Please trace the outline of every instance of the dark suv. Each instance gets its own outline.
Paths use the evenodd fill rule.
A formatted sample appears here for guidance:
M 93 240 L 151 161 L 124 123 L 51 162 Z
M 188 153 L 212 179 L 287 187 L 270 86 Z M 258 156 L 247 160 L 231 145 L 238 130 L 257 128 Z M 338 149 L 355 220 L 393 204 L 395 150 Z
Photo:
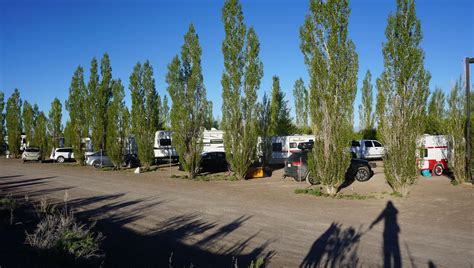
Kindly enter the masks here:
M 308 153 L 312 147 L 312 145 L 308 146 L 303 145 L 302 151 L 294 153 L 285 161 L 284 177 L 291 177 L 297 180 L 306 180 L 309 184 L 313 185 L 318 183 L 311 175 L 308 169 L 307 159 L 308 157 Z M 368 161 L 362 159 L 352 158 L 350 165 L 346 173 L 346 179 L 354 179 L 361 182 L 368 181 L 374 174 L 372 170 L 371 166 Z
M 227 171 L 228 169 L 228 163 L 226 160 L 225 153 L 223 152 L 206 152 L 201 155 L 201 160 L 200 165 L 199 172 L 218 172 Z M 180 163 L 178 169 L 180 170 L 184 170 L 181 164 Z

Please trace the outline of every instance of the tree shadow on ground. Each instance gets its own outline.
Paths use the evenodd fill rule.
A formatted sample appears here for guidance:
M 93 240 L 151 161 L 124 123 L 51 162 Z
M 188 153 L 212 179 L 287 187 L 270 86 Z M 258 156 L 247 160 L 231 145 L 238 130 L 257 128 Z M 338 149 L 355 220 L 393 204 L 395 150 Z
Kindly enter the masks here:
M 299 267 L 355 267 L 359 264 L 359 259 L 357 255 L 358 247 L 361 236 L 364 234 L 360 228 L 356 230 L 353 226 L 343 229 L 341 224 L 333 222 L 329 228 L 315 241 Z
M 167 202 L 156 197 L 133 199 L 125 197 L 126 193 L 115 194 L 73 199 L 67 202 L 58 200 L 55 204 L 58 208 L 66 206 L 74 211 L 74 215 L 82 222 L 90 222 L 97 221 L 93 231 L 104 233 L 105 237 L 101 247 L 105 256 L 99 265 L 105 267 L 172 267 L 188 267 L 192 264 L 197 266 L 212 267 L 232 266 L 237 261 L 239 267 L 246 267 L 254 260 L 261 256 L 267 262 L 275 253 L 271 251 L 266 253 L 269 241 L 259 244 L 253 241 L 258 235 L 258 231 L 248 237 L 237 239 L 229 236 L 253 216 L 243 215 L 230 222 L 222 224 L 206 221 L 197 213 L 187 213 L 166 219 L 159 220 L 160 206 Z M 19 267 L 42 267 L 45 260 L 51 268 L 56 266 L 55 262 L 32 252 L 30 248 L 17 252 L 13 251 L 10 258 L 0 260 L 7 268 L 9 264 Z M 24 241 L 24 230 L 9 238 L 9 248 L 25 248 Z M 62 263 L 58 266 L 81 266 L 74 262 L 65 265 Z M 138 224 L 140 232 L 134 231 L 138 228 L 130 228 Z

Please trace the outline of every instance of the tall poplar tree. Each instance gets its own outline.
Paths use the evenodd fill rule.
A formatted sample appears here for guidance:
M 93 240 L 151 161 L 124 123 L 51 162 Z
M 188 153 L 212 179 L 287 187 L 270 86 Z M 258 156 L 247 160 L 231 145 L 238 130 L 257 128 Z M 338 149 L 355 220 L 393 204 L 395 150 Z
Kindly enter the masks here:
M 299 78 L 299 79 L 295 81 L 293 92 L 294 99 L 295 103 L 295 108 L 296 126 L 301 129 L 307 128 L 308 124 L 308 103 L 309 99 L 308 92 L 304 84 L 303 78 Z
M 445 112 L 446 99 L 445 95 L 441 88 L 436 88 L 431 95 L 428 106 L 428 113 L 426 117 L 425 127 L 424 132 L 428 134 L 446 134 L 445 124 L 446 110 Z
M 72 128 L 71 121 L 69 120 L 67 120 L 64 127 L 64 140 L 65 138 L 64 145 L 66 147 L 72 147 L 72 141 L 74 138 L 74 133 Z
M 247 30 L 243 21 L 244 19 L 242 9 L 238 0 L 226 0 L 222 10 L 222 20 L 224 25 L 225 37 L 222 46 L 222 50 L 224 58 L 224 70 L 221 81 L 223 89 L 222 122 L 222 127 L 226 134 L 224 137 L 224 145 L 227 158 L 233 172 L 240 178 L 244 178 L 249 167 L 254 160 L 257 140 L 257 91 L 260 86 L 260 82 L 263 75 L 263 65 L 259 57 L 260 45 L 257 36 L 252 26 Z
M 463 91 L 463 82 L 460 78 L 452 88 L 448 98 L 448 104 L 447 133 L 452 140 L 451 148 L 453 153 L 449 163 L 450 168 L 453 172 L 454 178 L 458 183 L 462 183 L 467 179 L 466 168 L 466 143 L 464 135 L 466 118 L 466 98 Z
M 23 128 L 23 132 L 25 133 L 27 142 L 29 143 L 31 142 L 32 144 L 34 134 L 34 130 L 35 124 L 34 126 L 35 117 L 33 107 L 29 102 L 25 100 L 23 106 L 22 116 Z
M 371 83 L 372 76 L 369 69 L 367 70 L 363 82 L 362 91 L 361 89 L 362 99 L 361 103 L 359 106 L 359 127 L 361 131 L 369 131 L 374 128 L 375 122 L 373 111 L 373 86 Z
M 416 16 L 414 0 L 397 0 L 397 9 L 394 15 L 390 14 L 385 32 L 387 40 L 383 45 L 384 69 L 377 82 L 378 92 L 382 92 L 384 100 L 382 117 L 380 122 L 382 141 L 385 147 L 384 166 L 385 178 L 394 191 L 404 196 L 408 194 L 408 187 L 414 183 L 418 175 L 415 156 L 416 140 L 423 130 L 423 121 L 429 89 L 430 73 L 424 69 L 424 53 L 420 46 L 422 35 L 420 20 Z
M 87 131 L 90 136 L 93 145 L 96 149 L 100 149 L 101 139 L 100 134 L 102 127 L 100 124 L 100 120 L 97 115 L 103 112 L 101 109 L 98 96 L 99 96 L 99 83 L 98 66 L 97 60 L 94 56 L 91 61 L 89 81 L 87 85 L 88 95 L 88 102 L 89 106 L 87 110 Z
M 259 156 L 263 167 L 264 167 L 268 164 L 271 157 L 271 147 L 270 126 L 270 100 L 266 92 L 265 92 L 262 99 L 262 102 L 258 104 L 258 123 L 259 129 L 258 133 L 260 141 L 258 151 Z
M 4 152 L 5 147 L 4 146 L 5 128 L 5 122 L 4 110 L 5 106 L 4 97 L 4 92 L 0 91 L 0 154 L 3 154 Z
M 170 108 L 168 102 L 168 98 L 166 94 L 163 98 L 162 107 L 162 108 L 160 112 L 162 118 L 161 120 L 164 128 L 166 129 L 170 129 L 171 124 L 170 119 Z
M 213 115 L 213 102 L 211 101 L 207 101 L 205 115 L 205 121 L 204 126 L 206 129 L 210 129 L 214 127 L 215 127 L 215 121 Z
M 51 104 L 51 107 L 49 113 L 48 132 L 51 139 L 50 146 L 56 149 L 59 145 L 59 140 L 62 134 L 62 123 L 61 125 L 62 117 L 62 105 L 59 99 L 55 98 Z M 89 110 L 92 107 L 88 106 Z
M 309 90 L 310 98 L 310 110 L 313 132 L 316 138 L 313 150 L 308 156 L 308 161 L 311 179 L 321 182 L 325 187 L 328 194 L 335 195 L 339 186 L 344 182 L 346 172 L 350 164 L 351 157 L 347 148 L 351 139 L 353 115 L 353 104 L 357 88 L 358 57 L 353 43 L 348 36 L 348 23 L 350 11 L 348 0 L 329 0 L 325 1 L 310 0 L 310 13 L 306 17 L 304 24 L 300 29 L 301 42 L 300 47 L 304 55 L 305 62 L 308 67 L 310 80 Z
M 159 122 L 158 103 L 158 95 L 155 88 L 155 82 L 153 78 L 153 70 L 148 60 L 146 60 L 143 66 L 139 63 L 136 64 L 130 78 L 129 88 L 131 92 L 132 106 L 131 114 L 132 132 L 137 142 L 139 160 L 145 169 L 149 169 L 154 159 L 154 135 L 160 126 Z
M 90 107 L 87 107 L 88 96 L 87 95 L 87 89 L 84 82 L 84 72 L 82 67 L 78 66 L 72 78 L 70 87 L 69 88 L 69 96 L 66 102 L 66 108 L 69 112 L 71 128 L 71 133 L 70 142 L 73 148 L 74 154 L 75 159 L 82 165 L 84 165 L 84 159 L 85 159 L 83 146 L 81 145 L 82 139 L 86 135 L 88 130 L 86 128 L 87 114 L 86 109 Z
M 47 132 L 47 122 L 48 120 L 45 115 L 41 110 L 36 117 L 36 121 L 34 129 L 34 135 L 32 138 L 33 144 L 39 148 L 41 152 L 41 158 L 44 160 L 48 152 L 48 137 L 49 139 Z
M 9 98 L 6 105 L 6 123 L 9 149 L 10 153 L 13 157 L 18 157 L 20 153 L 20 147 L 22 127 L 21 114 L 22 101 L 21 99 L 19 90 L 15 89 L 11 96 Z
M 97 112 L 95 115 L 94 130 L 93 140 L 93 144 L 96 149 L 102 149 L 106 150 L 106 141 L 107 119 L 107 112 L 111 97 L 112 71 L 110 64 L 110 60 L 108 55 L 106 52 L 101 59 L 100 73 L 101 71 L 101 79 L 98 90 L 96 106 Z
M 109 106 L 107 114 L 108 115 L 107 132 L 107 153 L 113 164 L 116 169 L 120 169 L 123 161 L 123 157 L 127 127 L 126 128 L 126 124 L 129 123 L 125 121 L 127 120 L 125 113 L 126 105 L 125 107 L 124 96 L 125 98 L 124 88 L 120 79 L 112 81 L 112 95 L 113 97 Z
M 285 99 L 285 95 L 282 91 L 280 85 L 278 76 L 273 76 L 272 94 L 270 106 L 270 121 L 269 134 L 272 136 L 282 136 L 292 134 L 293 130 L 293 126 L 290 119 L 289 114 L 289 109 L 287 106 L 287 102 Z
M 181 59 L 176 55 L 168 67 L 168 73 L 166 79 L 168 86 L 168 92 L 172 100 L 171 117 L 171 124 L 173 131 L 173 142 L 177 152 L 180 157 L 180 162 L 184 169 L 188 174 L 189 178 L 193 179 L 199 171 L 201 155 L 203 149 L 202 138 L 203 128 L 206 122 L 207 105 L 206 92 L 204 85 L 201 64 L 201 60 L 202 50 L 199 43 L 199 38 L 196 32 L 193 24 L 190 24 L 187 32 L 184 37 L 184 43 L 181 49 Z

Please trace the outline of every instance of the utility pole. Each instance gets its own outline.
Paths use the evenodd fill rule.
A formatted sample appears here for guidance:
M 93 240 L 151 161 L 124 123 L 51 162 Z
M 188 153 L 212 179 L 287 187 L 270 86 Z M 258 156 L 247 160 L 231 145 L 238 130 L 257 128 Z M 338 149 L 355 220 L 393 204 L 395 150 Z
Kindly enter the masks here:
M 473 182 L 471 162 L 472 161 L 471 156 L 471 127 L 470 123 L 471 119 L 471 110 L 470 87 L 470 64 L 474 64 L 474 58 L 465 57 L 465 77 L 466 81 L 465 86 L 466 84 L 466 118 L 465 131 L 466 151 L 466 175 L 468 181 Z

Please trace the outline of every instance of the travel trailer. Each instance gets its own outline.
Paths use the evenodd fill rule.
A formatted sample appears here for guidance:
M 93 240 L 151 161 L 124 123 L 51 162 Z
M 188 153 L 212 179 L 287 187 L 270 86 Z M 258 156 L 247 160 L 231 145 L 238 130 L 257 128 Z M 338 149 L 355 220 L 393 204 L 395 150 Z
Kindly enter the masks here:
M 422 170 L 429 170 L 433 175 L 439 176 L 443 174 L 448 168 L 448 163 L 451 158 L 451 151 L 449 147 L 449 140 L 448 136 L 438 135 L 428 135 L 427 134 L 420 136 L 417 140 L 417 155 L 418 167 Z
M 156 131 L 154 141 L 154 156 L 157 161 L 161 160 L 165 160 L 170 159 L 175 160 L 179 159 L 175 149 L 172 144 L 172 137 L 173 133 L 174 132 L 170 131 L 158 130 L 160 131 Z
M 224 142 L 223 138 L 224 134 L 224 131 L 215 129 L 215 128 L 210 129 L 212 130 L 205 130 L 203 133 L 203 153 L 210 152 L 225 152 L 224 147 Z
M 284 164 L 285 160 L 293 153 L 302 151 L 298 147 L 299 143 L 314 142 L 316 136 L 312 135 L 292 135 L 290 136 L 279 136 L 271 137 L 271 157 L 269 161 L 270 164 Z M 260 137 L 258 143 L 263 142 Z M 260 148 L 260 145 L 257 145 L 257 148 Z M 259 152 L 260 156 L 263 152 Z

